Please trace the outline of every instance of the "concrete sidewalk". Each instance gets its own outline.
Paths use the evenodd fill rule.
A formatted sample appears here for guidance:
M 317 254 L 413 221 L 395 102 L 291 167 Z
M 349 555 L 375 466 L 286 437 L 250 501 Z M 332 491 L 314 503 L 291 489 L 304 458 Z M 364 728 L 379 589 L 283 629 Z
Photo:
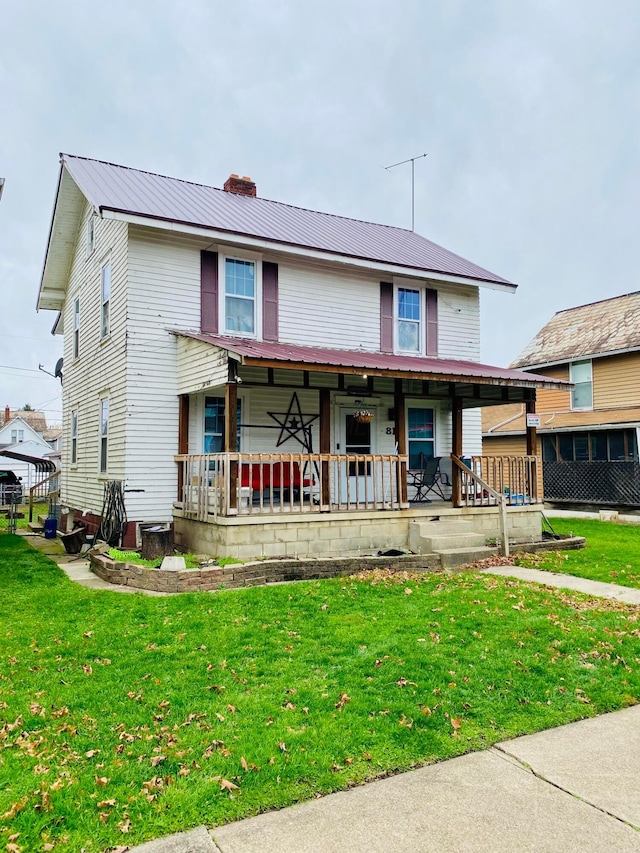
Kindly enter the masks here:
M 566 574 L 514 566 L 497 566 L 481 570 L 482 573 L 515 578 L 548 586 L 573 590 L 597 597 L 610 598 L 624 603 L 640 605 L 640 589 L 636 589 L 605 582 L 601 582 Z
M 203 828 L 136 847 L 136 853 L 373 853 L 575 853 L 640 853 L 640 706 L 500 743 L 484 752 L 474 753 L 302 804 L 207 831 Z

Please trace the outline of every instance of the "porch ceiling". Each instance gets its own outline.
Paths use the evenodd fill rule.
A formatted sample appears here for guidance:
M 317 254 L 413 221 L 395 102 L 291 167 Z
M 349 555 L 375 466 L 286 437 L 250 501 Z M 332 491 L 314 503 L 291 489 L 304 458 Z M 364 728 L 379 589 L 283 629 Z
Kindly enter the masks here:
M 343 374 L 362 374 L 410 379 L 428 380 L 475 386 L 482 385 L 528 389 L 541 389 L 562 390 L 572 386 L 567 382 L 533 373 L 465 361 L 397 355 L 359 350 L 343 350 L 313 347 L 277 342 L 257 341 L 176 330 L 175 334 L 180 338 L 186 338 L 208 344 L 218 352 L 223 351 L 238 359 L 241 364 L 256 367 L 277 367 L 286 369 Z M 485 405 L 488 401 L 474 405 Z

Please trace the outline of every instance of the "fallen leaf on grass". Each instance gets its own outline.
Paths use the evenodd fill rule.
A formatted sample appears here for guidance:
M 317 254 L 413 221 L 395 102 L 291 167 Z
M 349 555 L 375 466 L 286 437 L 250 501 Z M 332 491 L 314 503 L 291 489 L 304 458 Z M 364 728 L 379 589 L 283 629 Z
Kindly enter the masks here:
M 230 792 L 234 790 L 239 790 L 239 786 L 235 784 L 229 780 L 221 778 L 220 783 L 221 790 L 226 790 Z
M 105 786 L 109 784 L 110 779 L 106 777 L 102 777 L 94 776 L 94 781 L 97 786 Z
M 118 824 L 119 830 L 123 833 L 128 833 L 132 826 L 130 818 L 128 816 L 121 820 Z
M 100 749 L 92 749 L 85 752 L 85 757 L 89 759 L 92 758 L 100 753 Z
M 335 705 L 336 709 L 341 710 L 343 709 L 345 705 L 351 701 L 350 697 L 345 693 L 341 693 L 338 701 Z
M 153 756 L 150 761 L 151 765 L 154 767 L 163 762 L 166 760 L 166 756 L 162 755 L 156 755 L 158 756 Z
M 14 818 L 26 805 L 28 801 L 28 797 L 24 796 L 22 799 L 12 804 L 9 810 L 7 811 L 1 816 L 3 820 L 9 820 Z

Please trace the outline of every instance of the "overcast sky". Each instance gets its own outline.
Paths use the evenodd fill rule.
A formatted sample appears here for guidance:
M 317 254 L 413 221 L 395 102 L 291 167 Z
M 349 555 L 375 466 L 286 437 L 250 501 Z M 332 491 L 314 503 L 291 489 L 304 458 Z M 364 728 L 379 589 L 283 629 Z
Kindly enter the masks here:
M 411 227 L 410 165 L 387 171 L 382 167 L 427 152 L 415 165 L 415 228 L 420 233 L 519 285 L 516 296 L 482 291 L 483 361 L 506 366 L 557 310 L 640 289 L 633 254 L 637 245 L 640 185 L 640 5 L 636 0 L 273 0 L 110 0 L 109 4 L 70 0 L 0 0 L 0 175 L 7 179 L 0 207 L 0 406 L 44 408 L 50 423 L 60 422 L 59 383 L 37 370 L 40 363 L 51 372 L 61 352 L 61 340 L 49 334 L 56 314 L 35 308 L 59 168 L 58 152 L 91 157 L 220 187 L 231 172 L 252 176 L 262 197 L 347 216 Z

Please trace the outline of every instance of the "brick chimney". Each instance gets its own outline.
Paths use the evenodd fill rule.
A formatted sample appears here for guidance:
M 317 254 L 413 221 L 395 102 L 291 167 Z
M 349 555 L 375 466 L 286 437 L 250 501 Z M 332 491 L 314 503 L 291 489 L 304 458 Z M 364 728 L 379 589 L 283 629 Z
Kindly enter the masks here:
M 8 424 L 11 419 L 11 415 L 10 408 L 8 404 L 5 405 L 4 420 L 4 424 Z
M 241 178 L 236 174 L 231 174 L 224 184 L 223 189 L 227 192 L 234 193 L 247 196 L 256 197 L 257 193 L 255 184 L 250 177 L 244 176 Z

